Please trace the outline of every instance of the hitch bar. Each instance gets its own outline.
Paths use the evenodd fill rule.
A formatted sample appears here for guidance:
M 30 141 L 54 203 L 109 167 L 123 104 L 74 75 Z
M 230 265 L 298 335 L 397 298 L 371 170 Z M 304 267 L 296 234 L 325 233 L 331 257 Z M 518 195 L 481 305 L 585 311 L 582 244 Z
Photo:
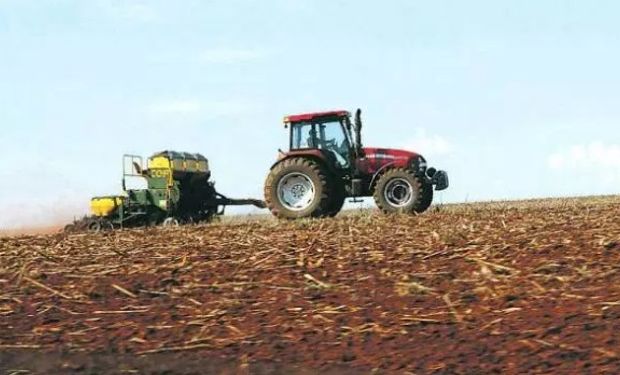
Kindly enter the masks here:
M 265 202 L 263 200 L 253 199 L 232 199 L 225 196 L 219 193 L 216 193 L 216 197 L 213 201 L 214 205 L 221 206 L 231 206 L 248 205 L 252 205 L 258 208 L 263 209 L 267 207 Z

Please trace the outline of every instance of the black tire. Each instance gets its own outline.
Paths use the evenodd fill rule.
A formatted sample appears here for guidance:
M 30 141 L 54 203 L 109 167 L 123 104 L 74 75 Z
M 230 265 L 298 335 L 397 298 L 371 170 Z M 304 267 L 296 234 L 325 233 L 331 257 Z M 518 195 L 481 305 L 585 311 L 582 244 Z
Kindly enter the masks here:
M 96 219 L 92 219 L 87 225 L 87 231 L 90 232 L 96 233 L 100 232 L 103 228 L 101 221 Z
M 423 212 L 430 205 L 427 189 L 425 189 L 425 183 L 410 170 L 402 168 L 393 168 L 384 173 L 378 180 L 375 187 L 373 197 L 378 207 L 385 213 L 405 213 L 410 214 Z M 430 198 L 432 201 L 432 194 Z
M 102 227 L 104 231 L 113 231 L 115 228 L 113 222 L 109 221 L 111 220 L 103 219 L 102 222 Z
M 330 196 L 331 190 L 327 170 L 323 165 L 313 160 L 305 158 L 291 158 L 283 161 L 278 164 L 271 170 L 266 179 L 264 189 L 265 201 L 267 206 L 274 216 L 279 218 L 292 219 L 311 217 L 323 217 L 328 215 L 334 207 L 330 206 L 332 200 Z M 283 179 L 292 175 L 302 176 L 312 182 L 314 190 L 311 201 L 305 208 L 294 210 L 291 205 L 287 206 L 288 202 L 283 202 L 279 196 L 278 187 Z
M 426 211 L 431 205 L 433 198 L 433 185 L 425 182 L 422 187 L 422 198 L 419 206 L 415 208 L 415 212 L 420 213 Z
M 327 216 L 332 217 L 336 216 L 341 210 L 345 202 L 346 196 L 345 190 L 340 181 L 333 181 L 334 187 L 334 192 L 330 203 L 328 213 L 327 211 Z
M 109 220 L 103 219 L 92 219 L 87 225 L 87 231 L 91 232 L 96 233 L 104 231 L 109 231 L 114 230 L 114 225 Z

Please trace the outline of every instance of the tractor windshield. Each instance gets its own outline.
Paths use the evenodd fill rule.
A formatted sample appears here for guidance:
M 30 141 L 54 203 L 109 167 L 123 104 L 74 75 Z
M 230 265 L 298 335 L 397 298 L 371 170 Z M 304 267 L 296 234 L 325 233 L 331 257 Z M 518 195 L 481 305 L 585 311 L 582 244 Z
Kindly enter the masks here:
M 336 158 L 337 162 L 341 167 L 345 168 L 349 166 L 350 154 L 350 142 L 345 132 L 341 121 L 337 120 L 330 121 L 297 123 L 292 125 L 291 149 L 303 149 L 316 148 L 328 151 L 332 155 Z

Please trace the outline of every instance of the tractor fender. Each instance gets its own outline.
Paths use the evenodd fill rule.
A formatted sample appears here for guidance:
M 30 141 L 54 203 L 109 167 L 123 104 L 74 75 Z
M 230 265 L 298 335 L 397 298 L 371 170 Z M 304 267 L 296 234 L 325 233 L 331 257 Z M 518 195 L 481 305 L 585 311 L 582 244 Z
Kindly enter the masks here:
M 279 159 L 271 165 L 270 170 L 272 170 L 278 165 L 284 161 L 291 158 L 292 157 L 283 157 Z
M 286 153 L 274 163 L 272 165 L 269 170 L 271 170 L 284 161 L 290 159 L 299 157 L 300 158 L 305 158 L 309 159 L 326 166 L 328 170 L 332 173 L 336 173 L 337 172 L 330 163 L 327 162 L 324 155 L 320 151 L 316 150 L 310 150 L 312 151 L 294 152 L 296 151 Z
M 392 161 L 380 167 L 373 175 L 370 182 L 369 186 L 369 190 L 371 190 L 374 185 L 375 181 L 385 172 L 391 167 L 395 165 L 397 163 L 393 161 Z

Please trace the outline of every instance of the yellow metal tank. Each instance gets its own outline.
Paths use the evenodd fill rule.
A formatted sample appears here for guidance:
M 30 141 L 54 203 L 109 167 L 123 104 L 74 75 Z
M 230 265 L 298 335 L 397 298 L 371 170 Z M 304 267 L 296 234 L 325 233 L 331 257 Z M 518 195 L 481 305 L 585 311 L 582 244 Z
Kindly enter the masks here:
M 94 216 L 102 217 L 110 215 L 114 210 L 120 206 L 123 202 L 124 197 L 120 196 L 108 196 L 106 197 L 95 197 L 91 199 L 90 206 L 91 211 Z
M 171 171 L 174 178 L 179 178 L 184 176 L 187 174 L 204 174 L 209 173 L 209 169 L 208 160 L 202 155 L 197 153 L 195 154 L 183 152 L 168 151 L 164 151 L 152 155 L 148 160 L 147 166 L 149 170 L 162 169 L 172 170 Z

